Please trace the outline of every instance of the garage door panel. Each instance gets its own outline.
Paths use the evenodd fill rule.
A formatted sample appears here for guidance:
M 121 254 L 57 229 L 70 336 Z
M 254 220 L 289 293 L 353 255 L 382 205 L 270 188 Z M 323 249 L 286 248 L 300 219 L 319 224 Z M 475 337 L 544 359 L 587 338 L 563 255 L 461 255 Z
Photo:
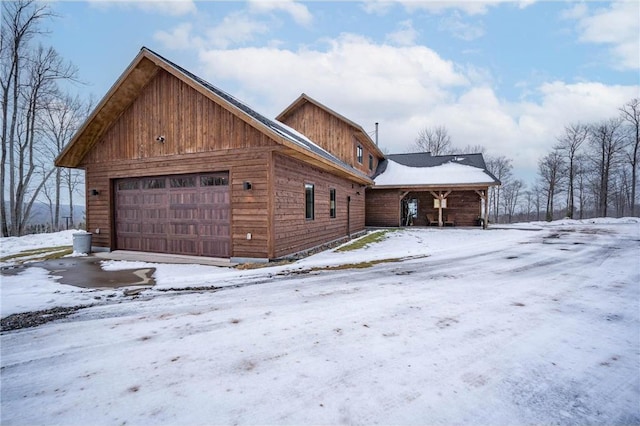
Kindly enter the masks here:
M 157 252 L 167 252 L 167 248 L 168 246 L 166 237 L 156 237 L 149 235 L 145 235 L 141 238 L 140 251 Z
M 172 253 L 181 254 L 193 254 L 198 252 L 198 242 L 191 239 L 176 239 L 174 238 L 168 241 L 168 252 Z
M 216 256 L 215 252 L 216 253 L 223 252 L 230 252 L 230 244 L 228 239 L 220 240 L 206 240 L 201 242 L 202 246 L 203 255 L 208 256 Z
M 212 173 L 212 174 L 123 179 L 116 182 L 116 236 L 117 248 L 122 249 L 209 256 L 229 257 L 231 252 L 230 219 L 230 199 L 228 181 L 228 173 Z

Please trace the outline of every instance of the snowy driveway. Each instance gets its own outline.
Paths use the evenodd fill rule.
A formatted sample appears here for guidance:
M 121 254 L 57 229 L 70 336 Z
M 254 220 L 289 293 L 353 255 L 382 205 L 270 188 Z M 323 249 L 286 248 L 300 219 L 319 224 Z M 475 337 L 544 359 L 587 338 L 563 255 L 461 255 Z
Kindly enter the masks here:
M 573 224 L 537 227 L 538 231 L 410 230 L 353 254 L 323 253 L 293 265 L 239 273 L 192 268 L 190 276 L 180 269 L 158 267 L 156 279 L 160 287 L 194 286 L 196 282 L 232 287 L 214 292 L 150 292 L 147 297 L 84 309 L 67 320 L 2 334 L 2 424 L 510 424 L 637 424 L 640 420 L 640 265 L 640 225 L 634 224 Z M 383 257 L 427 256 L 368 268 L 330 271 L 310 268 Z

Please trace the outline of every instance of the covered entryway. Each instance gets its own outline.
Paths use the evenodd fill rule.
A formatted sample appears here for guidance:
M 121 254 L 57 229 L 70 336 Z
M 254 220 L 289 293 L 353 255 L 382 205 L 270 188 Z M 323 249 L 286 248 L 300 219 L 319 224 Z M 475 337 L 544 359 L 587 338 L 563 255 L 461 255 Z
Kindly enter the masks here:
M 228 172 L 219 173 L 118 179 L 114 183 L 115 199 L 116 249 L 217 257 L 231 257 L 229 176 Z

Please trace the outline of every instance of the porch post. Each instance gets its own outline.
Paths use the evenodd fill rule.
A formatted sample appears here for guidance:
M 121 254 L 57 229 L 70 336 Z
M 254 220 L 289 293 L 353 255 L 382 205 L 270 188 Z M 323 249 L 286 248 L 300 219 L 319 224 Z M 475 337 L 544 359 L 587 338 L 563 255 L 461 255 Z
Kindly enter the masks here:
M 482 216 L 482 205 L 484 201 L 484 212 L 483 225 L 483 229 L 487 229 L 488 223 L 488 187 L 486 191 L 484 191 L 476 190 L 475 192 L 479 195 L 481 199 L 480 210 L 480 216 Z
M 442 210 L 443 206 L 443 200 L 445 200 L 448 195 L 453 191 L 449 190 L 444 195 L 441 190 L 437 194 L 432 191 L 430 191 L 433 197 L 439 200 L 439 205 L 438 210 L 439 214 L 438 221 L 438 226 L 441 227 L 443 226 Z
M 484 201 L 485 207 L 484 214 L 483 229 L 487 229 L 488 225 L 489 212 L 488 199 L 488 189 L 485 193 Z

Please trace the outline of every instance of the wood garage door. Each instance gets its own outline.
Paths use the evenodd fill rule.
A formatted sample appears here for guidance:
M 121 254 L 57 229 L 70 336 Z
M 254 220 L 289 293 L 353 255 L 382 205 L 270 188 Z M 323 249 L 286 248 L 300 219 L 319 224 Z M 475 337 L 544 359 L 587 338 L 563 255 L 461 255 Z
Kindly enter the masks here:
M 228 173 L 208 173 L 204 174 L 118 179 L 115 183 L 116 203 L 115 207 L 116 239 L 117 249 L 217 257 L 230 257 L 230 201 Z

